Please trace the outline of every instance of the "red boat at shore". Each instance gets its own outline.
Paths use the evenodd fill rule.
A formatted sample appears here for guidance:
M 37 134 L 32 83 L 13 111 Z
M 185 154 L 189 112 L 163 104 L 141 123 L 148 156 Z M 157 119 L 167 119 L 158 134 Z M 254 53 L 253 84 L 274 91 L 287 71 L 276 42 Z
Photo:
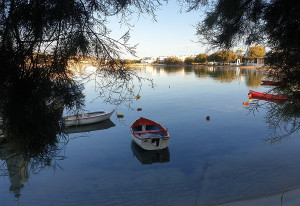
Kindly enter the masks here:
M 275 86 L 280 85 L 283 83 L 281 82 L 272 81 L 262 80 L 261 83 L 261 85 L 270 85 Z
M 258 92 L 250 90 L 249 91 L 248 95 L 250 99 L 253 98 L 251 99 L 256 99 L 268 101 L 279 102 L 285 101 L 289 98 L 287 97 L 282 95 L 278 95 L 265 93 Z

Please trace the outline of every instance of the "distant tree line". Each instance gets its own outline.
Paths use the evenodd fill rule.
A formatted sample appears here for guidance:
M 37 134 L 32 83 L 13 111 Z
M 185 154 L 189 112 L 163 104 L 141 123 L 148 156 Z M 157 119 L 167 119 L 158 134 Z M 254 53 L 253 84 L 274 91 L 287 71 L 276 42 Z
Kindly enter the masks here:
M 187 57 L 183 60 L 177 57 L 168 57 L 163 60 L 157 60 L 152 63 L 156 64 L 154 63 L 159 63 L 169 65 L 181 65 L 206 64 L 209 62 L 216 62 L 224 64 L 229 64 L 227 63 L 235 62 L 239 58 L 241 63 L 245 61 L 246 60 L 255 60 L 256 58 L 263 57 L 266 53 L 265 48 L 260 45 L 256 45 L 258 46 L 253 46 L 249 48 L 247 52 L 240 50 L 232 51 L 234 50 L 223 50 L 217 51 L 209 55 L 209 54 L 205 53 L 201 53 L 194 57 Z M 124 60 L 121 62 L 132 64 L 141 62 L 141 60 Z

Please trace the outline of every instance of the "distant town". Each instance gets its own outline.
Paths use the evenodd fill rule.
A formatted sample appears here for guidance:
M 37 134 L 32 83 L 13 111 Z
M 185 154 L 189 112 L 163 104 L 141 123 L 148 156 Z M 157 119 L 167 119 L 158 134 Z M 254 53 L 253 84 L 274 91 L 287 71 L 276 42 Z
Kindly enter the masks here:
M 211 54 L 203 53 L 197 55 L 187 56 L 189 55 L 171 56 L 145 57 L 138 60 L 122 60 L 127 64 L 141 64 L 164 65 L 197 65 L 201 64 L 210 65 L 236 65 L 259 66 L 264 66 L 264 57 L 266 53 L 265 48 L 260 45 L 249 47 L 248 51 L 238 50 L 234 51 L 230 50 L 222 50 L 215 52 Z

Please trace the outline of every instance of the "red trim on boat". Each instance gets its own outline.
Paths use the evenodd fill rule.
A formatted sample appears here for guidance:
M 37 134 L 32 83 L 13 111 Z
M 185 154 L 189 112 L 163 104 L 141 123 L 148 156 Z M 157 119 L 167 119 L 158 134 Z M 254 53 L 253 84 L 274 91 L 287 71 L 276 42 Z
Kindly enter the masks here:
M 166 135 L 161 137 L 163 139 L 167 139 L 169 138 L 169 134 L 167 130 L 159 124 L 151 120 L 141 117 L 132 124 L 130 128 L 132 134 L 137 138 L 143 140 L 147 139 L 151 139 L 151 137 L 147 137 L 143 138 L 138 135 L 140 134 L 151 133 L 155 133 L 162 132 Z M 158 127 L 159 129 L 160 130 L 155 130 L 137 131 L 133 131 L 133 127 L 137 126 L 141 126 L 144 125 L 154 125 Z

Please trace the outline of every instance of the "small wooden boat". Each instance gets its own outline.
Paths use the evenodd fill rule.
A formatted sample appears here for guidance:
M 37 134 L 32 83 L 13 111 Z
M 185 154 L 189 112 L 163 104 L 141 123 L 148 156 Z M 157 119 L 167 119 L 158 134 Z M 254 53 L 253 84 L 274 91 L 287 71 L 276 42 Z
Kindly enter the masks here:
M 85 113 L 76 115 L 68 116 L 64 117 L 63 120 L 65 126 L 67 127 L 79 125 L 83 125 L 90 124 L 102 121 L 109 119 L 114 112 L 114 110 L 110 111 L 112 112 L 99 111 L 97 112 Z
M 162 149 L 167 148 L 170 142 L 170 139 L 168 131 L 159 124 L 151 120 L 142 117 L 137 120 L 131 125 L 130 130 L 132 134 L 132 139 L 141 147 L 146 150 L 158 150 Z
M 278 95 L 265 93 L 258 92 L 250 90 L 249 89 L 249 93 L 248 95 L 251 100 L 251 98 L 256 99 L 258 99 L 262 100 L 278 102 L 279 101 L 284 101 L 288 99 L 288 97 L 282 95 Z

